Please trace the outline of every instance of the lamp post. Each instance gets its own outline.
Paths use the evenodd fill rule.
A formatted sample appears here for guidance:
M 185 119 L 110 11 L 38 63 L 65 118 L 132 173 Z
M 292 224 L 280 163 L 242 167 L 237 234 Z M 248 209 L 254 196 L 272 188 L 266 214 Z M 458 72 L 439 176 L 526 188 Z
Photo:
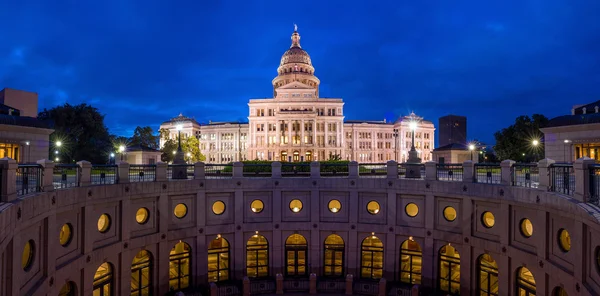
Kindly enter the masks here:
M 475 145 L 473 144 L 469 144 L 468 148 L 470 152 L 470 160 L 473 161 L 473 152 L 475 148 Z
M 397 140 L 399 133 L 398 129 L 394 129 L 393 131 L 393 135 L 395 140 L 394 142 L 394 146 L 395 158 L 396 162 L 398 162 L 398 150 L 397 148 L 398 144 L 398 140 Z
M 113 164 L 114 160 L 115 154 L 111 152 L 109 156 L 109 164 Z
M 120 159 L 122 163 L 123 160 L 123 155 L 125 150 L 125 146 L 124 145 L 120 145 L 118 149 L 120 154 Z
M 567 161 L 566 152 L 566 146 L 570 144 L 568 143 L 571 143 L 571 141 L 567 139 L 565 139 L 564 142 L 565 146 L 563 148 L 563 158 L 565 162 L 568 162 L 570 161 Z M 573 157 L 572 156 L 572 154 L 571 154 L 569 158 Z M 571 147 L 570 145 L 569 148 Z
M 191 160 L 191 152 L 187 152 L 188 161 L 187 159 L 188 163 L 188 165 Z
M 25 143 L 28 149 L 27 156 L 27 163 L 31 162 L 30 161 L 30 143 L 31 142 L 27 141 Z
M 408 158 L 406 162 L 406 171 L 405 178 L 421 178 L 421 165 L 420 167 L 421 160 L 418 156 L 418 153 L 415 148 L 415 131 L 417 128 L 417 124 L 416 117 L 413 112 L 410 119 L 409 126 L 411 130 L 411 138 L 412 138 L 410 151 L 408 153 Z
M 537 149 L 539 144 L 540 144 L 539 140 L 535 139 L 531 141 L 533 142 L 532 143 L 534 151 L 533 150 L 534 161 L 537 161 L 537 151 L 538 153 Z

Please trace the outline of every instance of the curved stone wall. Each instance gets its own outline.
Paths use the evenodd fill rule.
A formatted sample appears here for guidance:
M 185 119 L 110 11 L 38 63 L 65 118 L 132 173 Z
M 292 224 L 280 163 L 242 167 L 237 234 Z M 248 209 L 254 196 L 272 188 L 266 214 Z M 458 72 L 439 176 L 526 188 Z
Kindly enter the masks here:
M 285 274 L 285 241 L 291 234 L 301 234 L 307 241 L 307 269 L 318 276 L 323 275 L 324 239 L 331 234 L 337 234 L 344 239 L 344 274 L 353 274 L 356 281 L 360 280 L 361 241 L 374 235 L 382 241 L 384 258 L 383 277 L 389 282 L 399 280 L 401 243 L 410 238 L 422 247 L 422 287 L 438 287 L 439 249 L 450 244 L 460 253 L 460 295 L 478 295 L 478 258 L 483 254 L 489 254 L 498 264 L 499 295 L 516 295 L 516 274 L 520 267 L 526 267 L 534 275 L 537 295 L 550 295 L 555 287 L 561 287 L 570 295 L 600 295 L 600 278 L 597 249 L 600 244 L 600 230 L 598 209 L 565 196 L 534 189 L 498 185 L 428 180 L 392 179 L 385 178 L 250 178 L 177 180 L 80 187 L 33 194 L 0 205 L 0 263 L 1 295 L 55 295 L 70 281 L 78 295 L 92 295 L 94 274 L 101 264 L 108 262 L 113 266 L 113 295 L 130 295 L 131 267 L 134 256 L 143 249 L 151 253 L 152 267 L 151 289 L 154 295 L 163 295 L 169 291 L 169 252 L 180 240 L 191 246 L 191 283 L 195 286 L 207 285 L 207 244 L 218 236 L 228 240 L 231 278 L 241 280 L 246 274 L 246 243 L 255 233 L 264 236 L 269 244 L 269 275 Z M 571 249 L 566 253 L 559 245 L 559 232 L 565 228 L 570 235 Z M 24 245 L 31 241 L 33 245 L 31 264 L 24 270 L 22 266 Z M 72 237 L 64 247 L 58 237 L 65 223 L 71 224 Z M 110 217 L 110 226 L 104 233 L 98 232 L 98 219 L 103 213 Z M 526 217 L 534 228 L 529 238 L 521 233 L 520 222 Z M 145 224 L 136 222 L 136 212 L 141 208 L 149 209 Z M 483 212 L 492 212 L 495 224 L 486 228 L 482 219 Z M 181 218 L 175 217 L 174 206 L 184 203 L 188 212 Z M 456 209 L 456 220 L 450 221 L 443 217 L 447 206 Z M 407 216 L 406 206 L 409 202 L 419 207 L 415 217 Z M 224 211 L 218 215 L 212 211 L 216 200 L 225 203 Z M 375 200 L 380 206 L 376 214 L 369 213 L 367 203 Z M 251 202 L 258 199 L 264 203 L 263 211 L 252 210 Z M 339 210 L 329 211 L 328 204 L 333 198 L 341 203 Z M 291 210 L 289 204 L 294 198 L 301 201 L 302 209 Z

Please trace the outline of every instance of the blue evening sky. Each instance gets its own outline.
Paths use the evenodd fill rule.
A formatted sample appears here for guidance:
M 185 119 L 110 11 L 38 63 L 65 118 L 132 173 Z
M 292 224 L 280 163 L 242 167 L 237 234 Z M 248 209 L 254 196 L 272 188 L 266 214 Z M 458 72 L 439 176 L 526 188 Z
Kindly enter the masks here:
M 68 102 L 74 104 L 85 102 L 97 107 L 106 115 L 106 123 L 112 133 L 129 136 L 137 125 L 158 127 L 160 123 L 181 113 L 195 117 L 199 122 L 246 120 L 248 99 L 272 96 L 271 80 L 275 77 L 280 57 L 289 46 L 294 23 L 298 23 L 302 45 L 310 54 L 321 84 L 321 96 L 344 98 L 346 119 L 389 120 L 413 111 L 436 124 L 439 117 L 450 113 L 468 116 L 468 137 L 493 143 L 493 132 L 512 123 L 517 115 L 539 113 L 552 117 L 569 113 L 573 104 L 592 102 L 600 98 L 600 0 L 410 1 L 242 1 L 224 0 L 202 1 L 74 1 L 16 1 L 0 0 L 0 86 L 39 92 L 41 109 Z

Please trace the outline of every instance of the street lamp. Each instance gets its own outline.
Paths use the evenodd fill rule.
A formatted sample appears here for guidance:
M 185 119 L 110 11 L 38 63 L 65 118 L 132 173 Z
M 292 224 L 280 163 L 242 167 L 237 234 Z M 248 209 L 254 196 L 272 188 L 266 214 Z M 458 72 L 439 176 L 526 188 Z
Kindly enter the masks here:
M 115 154 L 111 152 L 109 156 L 109 164 L 112 164 L 115 156 Z
M 566 139 L 564 140 L 565 146 L 563 148 L 563 158 L 565 162 L 569 162 L 567 161 L 566 152 L 566 146 L 573 141 Z M 573 157 L 572 156 L 571 150 L 570 152 L 570 156 L 569 158 Z M 571 149 L 571 146 L 568 147 Z
M 539 145 L 539 141 L 537 140 L 533 140 L 532 142 L 533 146 L 538 146 Z
M 25 143 L 28 149 L 27 157 L 27 161 L 29 164 L 30 160 L 30 143 L 31 142 L 27 141 Z
M 191 152 L 187 152 L 188 162 L 188 164 L 191 160 Z
M 469 144 L 468 148 L 470 152 L 471 160 L 472 162 L 473 158 L 473 152 L 475 148 L 475 145 L 473 144 Z
M 398 141 L 397 139 L 399 135 L 399 131 L 398 129 L 394 129 L 393 131 L 393 135 L 395 140 L 394 144 L 395 160 L 398 161 L 398 151 L 397 147 L 398 145 Z
M 62 142 L 61 141 L 57 141 L 56 144 L 57 147 L 61 147 L 62 146 Z
M 125 146 L 124 145 L 120 145 L 118 150 L 119 150 L 120 155 L 121 153 L 121 161 L 123 161 L 123 154 L 125 150 Z

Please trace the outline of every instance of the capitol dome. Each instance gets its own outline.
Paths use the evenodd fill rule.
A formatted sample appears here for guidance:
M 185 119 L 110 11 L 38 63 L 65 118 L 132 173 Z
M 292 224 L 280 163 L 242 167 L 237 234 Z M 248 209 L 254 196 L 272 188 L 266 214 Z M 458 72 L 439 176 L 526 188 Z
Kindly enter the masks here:
M 283 55 L 281 59 L 280 66 L 283 67 L 288 64 L 294 64 L 298 63 L 305 64 L 312 66 L 311 60 L 309 54 L 305 50 L 301 48 L 299 42 L 297 43 L 293 43 L 290 49 L 287 50 Z M 297 32 L 294 32 L 293 39 L 294 35 L 298 35 L 298 41 L 300 38 Z

